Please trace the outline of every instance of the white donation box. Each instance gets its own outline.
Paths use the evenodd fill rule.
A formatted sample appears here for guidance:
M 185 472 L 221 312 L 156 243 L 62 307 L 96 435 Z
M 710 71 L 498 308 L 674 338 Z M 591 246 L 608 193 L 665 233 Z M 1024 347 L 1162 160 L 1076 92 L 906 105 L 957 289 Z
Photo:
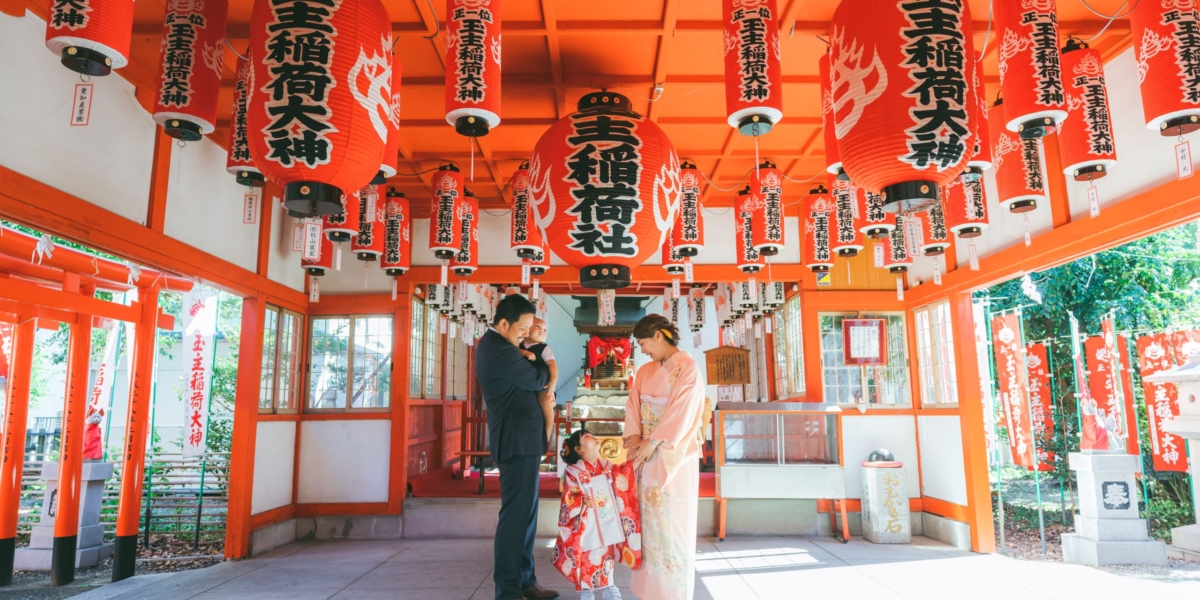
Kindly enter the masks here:
M 911 530 L 909 500 L 905 474 L 900 461 L 862 461 L 862 525 L 864 538 L 872 543 L 887 544 L 906 544 L 911 542 Z

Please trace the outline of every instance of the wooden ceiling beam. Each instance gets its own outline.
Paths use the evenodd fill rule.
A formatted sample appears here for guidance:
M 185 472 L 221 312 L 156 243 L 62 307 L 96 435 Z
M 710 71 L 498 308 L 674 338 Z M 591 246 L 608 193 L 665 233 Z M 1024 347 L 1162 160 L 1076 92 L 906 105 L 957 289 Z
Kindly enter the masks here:
M 554 101 L 556 113 L 556 120 L 570 113 L 566 104 L 562 58 L 557 31 L 557 25 L 552 0 L 541 0 L 540 5 L 543 19 L 542 23 L 550 65 L 550 71 L 555 97 Z M 504 23 L 505 33 L 510 35 L 510 24 Z M 519 25 L 516 30 L 520 30 Z
M 669 43 L 674 36 L 679 4 L 679 0 L 665 0 L 663 8 L 663 32 L 660 36 L 649 97 L 653 99 L 649 104 L 648 117 L 651 121 L 657 121 L 660 113 L 658 101 L 662 98 L 660 83 L 665 85 L 667 60 L 669 55 Z

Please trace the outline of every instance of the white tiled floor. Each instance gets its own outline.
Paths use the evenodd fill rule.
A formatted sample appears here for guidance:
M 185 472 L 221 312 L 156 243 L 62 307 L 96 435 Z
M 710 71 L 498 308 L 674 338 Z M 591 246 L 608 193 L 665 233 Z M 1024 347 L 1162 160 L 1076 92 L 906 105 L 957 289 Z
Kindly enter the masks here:
M 696 600 L 753 600 L 818 598 L 880 600 L 902 598 L 926 600 L 1033 599 L 1091 600 L 1169 597 L 1200 598 L 1200 582 L 1169 583 L 1128 578 L 1083 566 L 1015 561 L 1002 556 L 972 554 L 920 537 L 909 546 L 881 546 L 854 539 L 846 545 L 829 538 L 731 538 L 719 543 L 705 537 L 698 542 Z M 291 545 L 261 557 L 150 580 L 132 579 L 76 597 L 89 600 L 108 598 L 153 599 L 225 599 L 248 598 L 299 600 L 335 599 L 493 600 L 494 592 L 491 575 L 492 550 L 491 540 L 467 540 L 335 542 Z M 562 593 L 563 600 L 577 598 L 573 588 L 550 566 L 551 540 L 541 540 L 537 552 L 539 582 Z M 627 591 L 631 573 L 622 567 L 617 578 L 627 599 L 635 598 Z

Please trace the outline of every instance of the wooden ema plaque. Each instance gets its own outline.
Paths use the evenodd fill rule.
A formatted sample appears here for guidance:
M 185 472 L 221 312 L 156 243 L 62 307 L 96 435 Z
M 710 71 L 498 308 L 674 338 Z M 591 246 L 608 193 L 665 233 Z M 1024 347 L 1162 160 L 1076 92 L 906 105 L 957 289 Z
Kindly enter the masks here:
M 749 350 L 730 346 L 722 346 L 705 352 L 707 376 L 707 385 L 742 385 L 751 383 L 750 377 Z

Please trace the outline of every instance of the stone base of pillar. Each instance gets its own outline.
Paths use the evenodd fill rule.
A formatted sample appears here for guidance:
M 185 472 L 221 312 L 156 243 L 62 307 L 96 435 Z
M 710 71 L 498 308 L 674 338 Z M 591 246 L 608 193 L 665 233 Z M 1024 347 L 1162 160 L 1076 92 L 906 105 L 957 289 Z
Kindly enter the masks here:
M 1076 517 L 1076 533 L 1062 536 L 1063 562 L 1095 566 L 1123 564 L 1167 565 L 1166 544 L 1149 539 L 1147 525 L 1138 513 L 1136 472 L 1140 469 L 1137 455 L 1070 453 L 1069 467 L 1076 472 L 1080 499 L 1080 512 Z
M 103 542 L 103 527 L 99 520 L 104 485 L 113 472 L 113 463 L 85 462 L 82 466 L 82 493 L 80 499 L 79 527 L 75 555 L 75 565 L 76 569 L 94 566 L 113 554 L 113 544 Z M 33 528 L 29 547 L 16 549 L 13 567 L 18 570 L 50 571 L 52 566 L 52 551 L 54 539 L 54 527 L 58 504 L 58 463 L 47 463 L 43 468 L 42 479 L 46 482 L 39 524 Z

